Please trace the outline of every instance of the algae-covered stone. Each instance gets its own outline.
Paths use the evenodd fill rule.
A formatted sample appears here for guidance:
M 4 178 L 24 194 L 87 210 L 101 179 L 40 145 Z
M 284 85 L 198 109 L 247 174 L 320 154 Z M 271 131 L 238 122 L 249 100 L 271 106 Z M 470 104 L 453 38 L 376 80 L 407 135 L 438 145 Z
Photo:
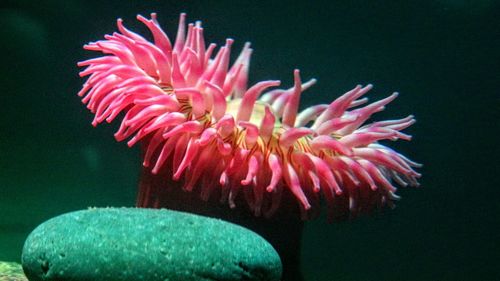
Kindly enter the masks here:
M 25 243 L 22 256 L 23 269 L 30 281 L 45 280 L 77 280 L 111 281 L 115 280 L 134 281 L 158 281 L 257 280 L 279 280 L 281 273 L 281 263 L 278 255 L 271 245 L 258 235 L 242 227 L 223 221 L 181 212 L 166 210 L 123 208 L 105 208 L 73 212 L 56 217 L 40 225 L 30 234 Z
M 0 281 L 28 281 L 28 280 L 24 274 L 21 265 L 17 263 L 13 262 L 8 262 L 0 261 Z

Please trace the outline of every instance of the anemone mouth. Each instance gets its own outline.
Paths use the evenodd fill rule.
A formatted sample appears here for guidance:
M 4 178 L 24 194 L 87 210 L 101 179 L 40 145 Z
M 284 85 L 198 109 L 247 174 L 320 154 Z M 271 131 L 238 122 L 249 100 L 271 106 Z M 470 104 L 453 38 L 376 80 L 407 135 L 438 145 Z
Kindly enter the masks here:
M 260 126 L 265 116 L 266 110 L 266 106 L 274 116 L 275 114 L 270 107 L 268 103 L 261 101 L 257 100 L 255 102 L 248 122 L 256 126 Z M 232 99 L 227 102 L 227 106 L 226 113 L 236 118 L 239 109 L 243 101 L 240 97 L 236 99 Z M 279 128 L 281 127 L 281 123 L 279 119 L 276 119 L 274 127 Z
M 155 13 L 150 19 L 140 16 L 136 17 L 147 26 L 153 35 L 154 43 L 125 28 L 121 19 L 117 21 L 119 32 L 108 35 L 102 40 L 85 45 L 85 49 L 101 52 L 104 56 L 80 62 L 79 66 L 88 67 L 79 74 L 89 77 L 79 93 L 83 101 L 95 116 L 92 125 L 122 117 L 120 128 L 114 137 L 119 141 L 128 140 L 129 147 L 141 141 L 145 149 L 143 164 L 155 175 L 168 166 L 168 177 L 176 181 L 182 181 L 184 190 L 192 191 L 197 186 L 201 186 L 201 197 L 207 199 L 214 190 L 219 190 L 221 200 L 234 207 L 237 197 L 243 197 L 255 215 L 271 216 L 279 207 L 282 193 L 291 194 L 296 199 L 304 219 L 311 209 L 317 209 L 322 198 L 326 201 L 330 217 L 339 212 L 360 213 L 397 200 L 395 183 L 402 186 L 418 185 L 417 178 L 421 176 L 413 169 L 421 166 L 386 146 L 382 145 L 381 141 L 411 140 L 411 136 L 401 132 L 415 122 L 412 115 L 401 119 L 368 123 L 369 119 L 397 97 L 397 93 L 369 104 L 364 96 L 373 87 L 359 85 L 339 97 L 329 104 L 321 104 L 299 111 L 299 104 L 302 93 L 317 82 L 314 78 L 302 83 L 299 70 L 294 71 L 292 88 L 279 90 L 280 81 L 269 80 L 247 87 L 251 50 L 249 42 L 245 45 L 234 63 L 230 65 L 231 38 L 215 54 L 216 44 L 206 46 L 200 21 L 186 26 L 184 13 L 180 17 L 178 31 L 174 45 L 158 24 Z

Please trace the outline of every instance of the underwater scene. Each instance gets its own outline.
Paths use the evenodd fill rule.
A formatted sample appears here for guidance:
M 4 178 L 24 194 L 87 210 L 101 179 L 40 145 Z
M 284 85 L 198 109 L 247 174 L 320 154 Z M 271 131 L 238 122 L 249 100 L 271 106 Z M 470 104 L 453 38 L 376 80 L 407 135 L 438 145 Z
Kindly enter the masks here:
M 498 227 L 499 217 L 497 165 L 498 146 L 500 38 L 498 34 L 500 4 L 495 1 L 245 1 L 53 1 L 39 3 L 32 1 L 3 1 L 0 7 L 0 89 L 0 281 L 40 280 L 251 281 L 412 280 L 500 280 Z

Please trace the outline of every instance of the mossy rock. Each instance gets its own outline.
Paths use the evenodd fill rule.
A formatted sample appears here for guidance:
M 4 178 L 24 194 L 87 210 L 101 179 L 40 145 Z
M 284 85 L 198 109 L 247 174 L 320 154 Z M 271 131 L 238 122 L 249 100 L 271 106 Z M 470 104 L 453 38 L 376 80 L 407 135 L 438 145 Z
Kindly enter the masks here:
M 209 280 L 228 281 L 279 281 L 282 271 L 280 258 L 272 246 L 261 237 L 247 229 L 224 221 L 176 211 L 147 209 L 123 208 L 98 208 L 65 214 L 52 219 L 39 226 L 30 234 L 25 243 L 22 256 L 22 263 L 24 271 L 31 281 L 59 281 L 63 280 L 82 281 L 166 281 L 205 281 Z
M 28 280 L 24 274 L 21 265 L 17 263 L 13 262 L 8 262 L 0 261 L 0 281 L 28 281 Z

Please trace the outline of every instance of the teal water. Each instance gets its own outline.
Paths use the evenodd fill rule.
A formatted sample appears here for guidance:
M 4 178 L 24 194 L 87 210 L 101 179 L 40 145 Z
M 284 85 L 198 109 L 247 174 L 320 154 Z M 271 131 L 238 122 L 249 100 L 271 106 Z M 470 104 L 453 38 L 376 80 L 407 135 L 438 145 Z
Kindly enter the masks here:
M 498 1 L 413 1 L 409 3 L 386 1 L 276 2 L 271 3 L 224 1 L 185 4 L 180 1 L 55 1 L 40 5 L 27 1 L 3 1 L 0 7 L 0 30 L 2 62 L 0 68 L 0 260 L 19 261 L 23 242 L 28 233 L 41 222 L 61 213 L 93 206 L 133 206 L 140 164 L 138 150 L 114 141 L 112 135 L 117 127 L 104 125 L 94 128 L 89 124 L 92 118 L 75 95 L 84 81 L 78 77 L 76 62 L 93 56 L 81 49 L 81 45 L 115 31 L 115 19 L 121 16 L 132 30 L 145 31 L 134 19 L 137 13 L 157 12 L 161 23 L 170 35 L 176 30 L 179 11 L 187 12 L 189 21 L 203 20 L 207 40 L 221 44 L 226 37 L 234 37 L 236 51 L 248 40 L 253 43 L 254 51 L 251 68 L 251 80 L 279 79 L 286 85 L 292 85 L 292 68 L 300 67 L 304 80 L 315 76 L 319 83 L 304 94 L 302 106 L 328 102 L 359 83 L 373 83 L 376 89 L 369 95 L 373 101 L 398 90 L 402 95 L 378 115 L 378 119 L 403 117 L 412 112 L 418 122 L 407 131 L 415 137 L 410 143 L 396 143 L 391 146 L 425 165 L 420 189 L 400 189 L 403 199 L 395 210 L 378 216 L 329 225 L 322 219 L 307 223 L 302 244 L 303 273 L 308 280 L 499 280 L 500 275 L 495 263 L 500 257 L 496 228 L 499 222 L 497 164 L 498 99 L 499 25 Z

